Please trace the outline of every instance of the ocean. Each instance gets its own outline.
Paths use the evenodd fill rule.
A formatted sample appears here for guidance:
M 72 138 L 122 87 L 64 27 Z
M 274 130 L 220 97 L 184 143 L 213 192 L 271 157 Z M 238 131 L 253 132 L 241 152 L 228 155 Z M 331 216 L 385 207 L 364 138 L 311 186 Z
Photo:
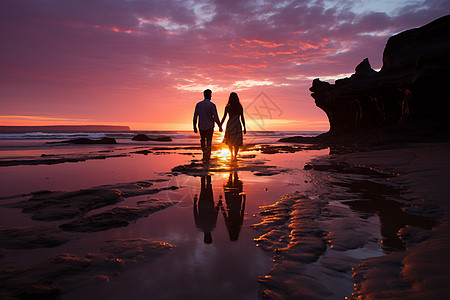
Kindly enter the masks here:
M 15 148 L 42 147 L 46 145 L 50 142 L 66 141 L 71 139 L 86 138 L 97 140 L 106 137 L 116 139 L 118 144 L 126 144 L 173 145 L 197 145 L 199 142 L 199 135 L 191 131 L 96 131 L 74 132 L 23 132 L 13 133 L 0 131 L 0 151 L 10 147 Z M 251 144 L 268 144 L 277 143 L 278 139 L 294 136 L 303 136 L 310 137 L 320 135 L 323 131 L 249 131 L 244 137 L 244 143 Z M 172 138 L 172 142 L 163 142 L 157 141 L 141 142 L 133 141 L 132 138 L 138 134 L 145 134 L 150 137 L 157 137 L 168 136 Z M 216 141 L 219 141 L 222 134 L 216 129 L 215 133 Z

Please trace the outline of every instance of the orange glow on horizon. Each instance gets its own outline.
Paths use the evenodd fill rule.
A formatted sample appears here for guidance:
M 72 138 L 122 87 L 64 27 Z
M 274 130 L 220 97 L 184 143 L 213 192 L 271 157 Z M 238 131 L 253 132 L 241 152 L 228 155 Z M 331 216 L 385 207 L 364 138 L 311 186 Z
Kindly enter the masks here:
M 35 116 L 22 116 L 18 115 L 4 116 L 0 116 L 0 126 L 52 126 L 75 125 L 101 125 L 128 126 L 132 130 L 144 130 L 193 131 L 191 123 L 166 123 L 161 122 L 157 123 L 133 122 L 121 121 L 123 122 L 105 120 L 103 121 L 88 119 L 77 119 Z M 309 131 L 328 131 L 329 126 L 327 121 L 301 121 L 278 119 L 265 120 L 264 126 L 247 116 L 246 119 L 248 131 L 274 130 Z M 223 132 L 219 132 L 216 125 L 214 136 L 214 142 L 218 144 L 222 143 L 226 126 L 224 125 Z M 190 117 L 182 118 L 190 120 Z

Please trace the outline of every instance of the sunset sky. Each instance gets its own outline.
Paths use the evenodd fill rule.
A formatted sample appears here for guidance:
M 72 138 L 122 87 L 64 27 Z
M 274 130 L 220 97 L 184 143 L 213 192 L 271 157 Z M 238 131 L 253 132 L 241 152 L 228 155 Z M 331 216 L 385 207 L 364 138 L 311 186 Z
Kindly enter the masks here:
M 202 91 L 207 87 L 213 91 L 213 99 L 221 116 L 230 91 L 237 92 L 246 111 L 250 130 L 328 130 L 328 122 L 324 113 L 316 107 L 308 89 L 315 78 L 333 82 L 354 72 L 355 66 L 367 57 L 375 70 L 381 68 L 383 50 L 389 36 L 407 29 L 420 26 L 450 13 L 450 0 L 422 0 L 265 1 L 253 0 L 241 1 L 147 0 L 0 0 L 0 125 L 41 125 L 82 124 L 129 125 L 132 129 L 163 130 L 191 129 L 195 103 L 203 99 Z

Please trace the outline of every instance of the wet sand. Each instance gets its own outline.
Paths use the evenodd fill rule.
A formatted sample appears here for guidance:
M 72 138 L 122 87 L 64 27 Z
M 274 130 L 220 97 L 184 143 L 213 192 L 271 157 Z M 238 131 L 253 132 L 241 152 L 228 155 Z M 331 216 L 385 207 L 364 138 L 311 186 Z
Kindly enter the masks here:
M 341 299 L 345 297 L 431 297 L 449 292 L 442 282 L 448 280 L 448 260 L 445 255 L 449 245 L 447 232 L 449 207 L 446 201 L 449 145 L 410 145 L 382 150 L 328 156 L 329 150 L 303 145 L 250 145 L 243 150 L 238 161 L 230 164 L 227 151 L 219 146 L 214 147 L 212 163 L 206 168 L 199 160 L 202 151 L 196 146 L 160 147 L 89 146 L 79 153 L 67 147 L 45 153 L 34 151 L 25 158 L 11 156 L 4 159 L 0 174 L 3 183 L 0 204 L 0 261 L 7 271 L 0 274 L 0 296 L 21 299 L 41 296 L 51 299 L 109 298 L 160 299 L 198 298 L 231 299 Z
M 410 299 L 447 299 L 450 291 L 448 284 L 450 277 L 450 260 L 447 254 L 450 246 L 450 209 L 448 181 L 450 177 L 450 144 L 409 144 L 396 148 L 375 151 L 342 155 L 337 159 L 347 163 L 373 167 L 384 171 L 398 173 L 391 181 L 401 186 L 401 191 L 406 203 L 402 208 L 403 212 L 414 217 L 406 218 L 407 222 L 400 229 L 398 233 L 399 238 L 403 243 L 405 250 L 391 253 L 385 256 L 365 261 L 358 266 L 354 275 L 357 284 L 356 289 L 356 295 L 365 298 Z

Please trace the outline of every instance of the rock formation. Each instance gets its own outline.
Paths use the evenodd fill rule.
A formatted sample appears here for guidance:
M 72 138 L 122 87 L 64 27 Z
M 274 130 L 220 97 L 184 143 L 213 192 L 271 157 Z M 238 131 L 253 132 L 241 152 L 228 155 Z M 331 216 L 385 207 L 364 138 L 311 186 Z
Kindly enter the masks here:
M 167 142 L 172 141 L 172 138 L 168 136 L 162 136 L 154 137 L 150 137 L 144 134 L 138 134 L 132 138 L 132 140 L 137 141 L 158 141 Z
M 449 129 L 450 75 L 450 14 L 434 21 L 424 26 L 406 31 L 393 36 L 388 40 L 383 55 L 383 66 L 379 72 L 374 71 L 371 67 L 367 58 L 356 67 L 355 72 L 351 77 L 337 80 L 332 84 L 315 79 L 310 90 L 317 106 L 327 114 L 330 124 L 330 131 L 318 139 L 324 141 L 356 143 L 360 142 L 377 143 L 423 141 L 441 141 L 450 139 Z
M 62 141 L 54 142 L 47 142 L 47 144 L 63 143 L 76 144 L 117 144 L 116 140 L 113 138 L 104 137 L 99 140 L 95 140 L 87 138 L 79 138 Z

